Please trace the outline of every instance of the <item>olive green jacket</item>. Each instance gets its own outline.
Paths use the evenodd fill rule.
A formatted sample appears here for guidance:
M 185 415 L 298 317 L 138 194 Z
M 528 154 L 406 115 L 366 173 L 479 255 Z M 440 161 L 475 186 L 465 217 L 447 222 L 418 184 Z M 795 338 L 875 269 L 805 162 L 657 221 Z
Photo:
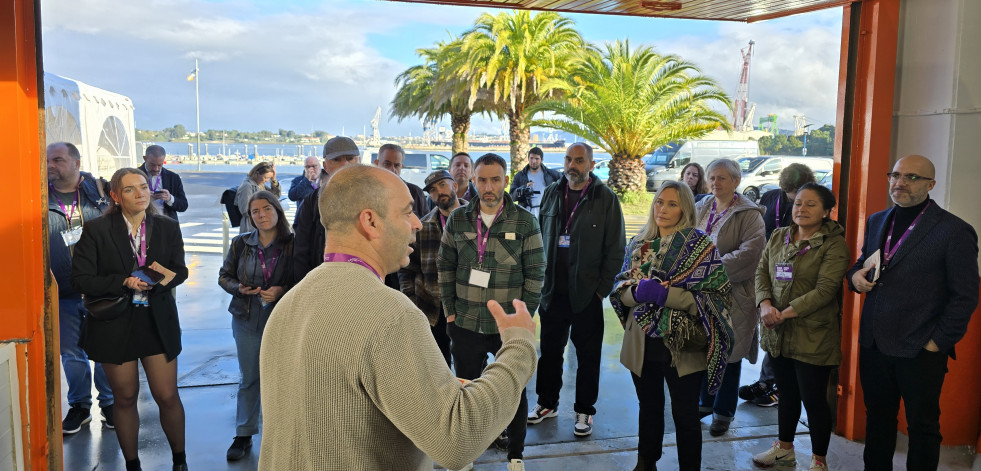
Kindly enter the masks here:
M 799 317 L 787 319 L 770 330 L 761 324 L 761 343 L 764 350 L 775 357 L 786 357 L 814 365 L 838 365 L 841 360 L 841 340 L 840 325 L 843 276 L 851 264 L 842 226 L 834 221 L 827 221 L 809 240 L 786 243 L 788 231 L 798 231 L 796 224 L 774 230 L 756 270 L 755 282 L 757 307 L 763 300 L 769 299 L 772 305 L 780 311 L 792 306 Z M 776 263 L 792 263 L 792 281 L 779 281 L 775 279 Z M 803 255 L 794 255 L 809 245 L 813 247 Z

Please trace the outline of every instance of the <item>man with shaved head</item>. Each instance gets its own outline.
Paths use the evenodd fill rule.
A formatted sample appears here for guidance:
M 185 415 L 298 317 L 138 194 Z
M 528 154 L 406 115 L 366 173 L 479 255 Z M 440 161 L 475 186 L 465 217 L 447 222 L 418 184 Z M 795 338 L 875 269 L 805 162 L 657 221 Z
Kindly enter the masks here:
M 452 375 L 431 335 L 428 318 L 404 294 L 383 285 L 382 277 L 407 265 L 420 221 L 412 211 L 414 200 L 401 178 L 384 169 L 353 163 L 333 173 L 319 195 L 320 218 L 329 234 L 322 264 L 314 269 L 281 299 L 266 324 L 260 355 L 264 431 L 258 467 L 263 470 L 433 470 L 433 460 L 448 468 L 459 469 L 480 455 L 514 416 L 525 384 L 529 381 L 535 366 L 534 324 L 523 301 L 513 302 L 514 315 L 507 315 L 497 302 L 486 303 L 496 322 L 502 344 L 494 361 L 476 381 L 460 381 Z
M 907 470 L 937 470 L 942 437 L 940 431 L 940 396 L 949 357 L 955 357 L 955 345 L 965 334 L 971 315 L 978 303 L 979 280 L 977 235 L 971 225 L 941 208 L 928 194 L 936 185 L 934 164 L 922 155 L 911 155 L 898 160 L 888 175 L 890 196 L 896 207 L 873 214 L 868 220 L 861 255 L 847 275 L 851 290 L 866 294 L 860 322 L 860 375 L 867 415 L 864 460 L 866 470 L 891 470 L 897 435 L 897 416 L 901 398 L 905 406 L 909 438 Z

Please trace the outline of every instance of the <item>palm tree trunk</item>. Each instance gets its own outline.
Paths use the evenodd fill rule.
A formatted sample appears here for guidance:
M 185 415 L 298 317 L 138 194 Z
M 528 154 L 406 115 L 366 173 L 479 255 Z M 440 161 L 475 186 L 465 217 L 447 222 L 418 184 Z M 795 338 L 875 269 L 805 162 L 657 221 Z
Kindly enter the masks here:
M 644 164 L 640 156 L 631 156 L 617 153 L 613 155 L 611 160 L 608 184 L 617 194 L 622 195 L 628 192 L 636 192 L 645 191 L 646 187 L 646 176 Z
M 451 114 L 451 128 L 453 132 L 452 143 L 452 151 L 454 155 L 461 152 L 467 152 L 468 146 L 467 135 L 470 127 L 471 113 L 461 113 L 459 114 Z
M 507 115 L 509 122 L 510 151 L 511 169 L 510 175 L 513 175 L 522 169 L 527 165 L 527 154 L 530 149 L 529 143 L 530 139 L 530 128 L 524 117 L 523 106 L 518 106 L 516 110 L 508 110 Z

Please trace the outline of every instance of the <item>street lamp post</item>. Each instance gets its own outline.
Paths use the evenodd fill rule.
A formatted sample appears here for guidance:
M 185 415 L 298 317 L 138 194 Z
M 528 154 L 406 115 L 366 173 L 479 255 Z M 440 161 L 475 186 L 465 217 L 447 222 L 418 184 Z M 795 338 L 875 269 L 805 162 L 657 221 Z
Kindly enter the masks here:
M 807 150 L 806 146 L 807 142 L 807 137 L 809 133 L 809 128 L 812 124 L 808 124 L 803 126 L 803 141 L 802 154 L 805 158 L 807 154 Z
M 200 122 L 199 99 L 199 72 L 198 61 L 196 58 L 195 61 L 194 78 L 195 84 L 196 112 L 196 120 L 197 130 L 196 134 L 197 146 L 196 150 L 197 154 L 198 172 L 201 172 L 201 162 L 202 158 L 200 152 Z

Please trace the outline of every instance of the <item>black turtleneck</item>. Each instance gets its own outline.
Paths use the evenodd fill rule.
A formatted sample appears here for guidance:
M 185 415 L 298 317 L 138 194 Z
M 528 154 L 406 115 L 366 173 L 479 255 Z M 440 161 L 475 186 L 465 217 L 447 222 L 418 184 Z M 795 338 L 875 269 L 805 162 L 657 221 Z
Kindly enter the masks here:
M 894 221 L 895 223 L 892 232 L 892 238 L 893 244 L 896 244 L 913 221 L 931 200 L 928 198 L 916 206 L 906 207 L 897 206 L 894 215 Z

